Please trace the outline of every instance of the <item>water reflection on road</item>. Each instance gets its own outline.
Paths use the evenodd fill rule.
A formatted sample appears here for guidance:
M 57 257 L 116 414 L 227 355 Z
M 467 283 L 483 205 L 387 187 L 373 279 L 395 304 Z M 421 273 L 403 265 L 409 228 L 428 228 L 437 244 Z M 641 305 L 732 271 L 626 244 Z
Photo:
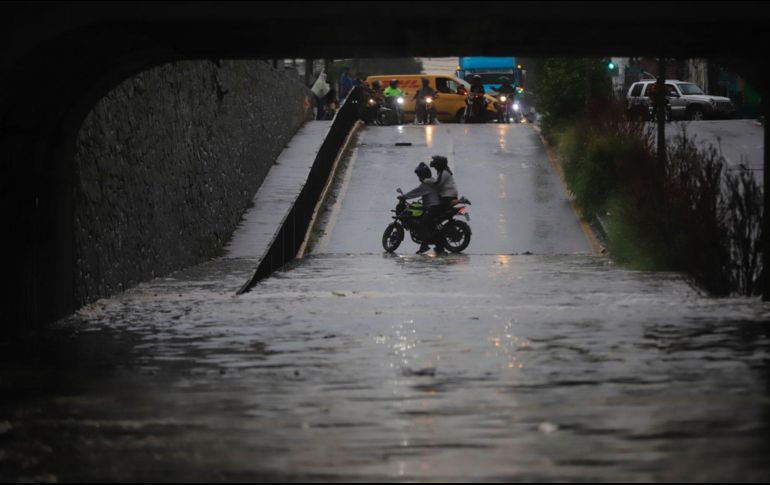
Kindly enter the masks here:
M 2 393 L 19 399 L 2 402 L 0 468 L 3 479 L 118 480 L 440 480 L 768 480 L 770 476 L 770 330 L 767 307 L 755 300 L 706 298 L 677 275 L 627 271 L 593 256 L 462 255 L 442 257 L 375 255 L 314 256 L 260 283 L 252 292 L 236 298 L 230 289 L 244 279 L 233 263 L 213 263 L 144 285 L 115 299 L 102 301 L 62 324 L 58 339 L 43 346 L 45 357 L 25 356 L 35 367 L 3 364 Z

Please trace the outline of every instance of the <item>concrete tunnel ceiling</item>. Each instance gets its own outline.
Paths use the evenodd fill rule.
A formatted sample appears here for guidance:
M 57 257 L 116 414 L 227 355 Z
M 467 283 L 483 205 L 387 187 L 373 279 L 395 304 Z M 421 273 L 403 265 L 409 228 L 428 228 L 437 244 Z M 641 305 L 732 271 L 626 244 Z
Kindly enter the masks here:
M 483 55 L 509 55 L 513 52 L 519 57 L 584 56 L 708 57 L 721 60 L 761 90 L 761 67 L 757 60 L 763 59 L 770 43 L 770 11 L 759 2 L 700 3 L 666 2 L 449 2 L 438 7 L 434 2 L 415 2 L 393 9 L 380 2 L 198 2 L 180 5 L 176 2 L 117 3 L 43 2 L 34 4 L 16 3 L 4 7 L 0 40 L 5 47 L 0 55 L 4 85 L 17 95 L 3 98 L 1 107 L 9 125 L 69 124 L 78 123 L 98 99 L 121 81 L 159 64 L 188 59 L 228 59 L 321 58 Z M 31 104 L 54 115 L 48 122 L 26 118 Z

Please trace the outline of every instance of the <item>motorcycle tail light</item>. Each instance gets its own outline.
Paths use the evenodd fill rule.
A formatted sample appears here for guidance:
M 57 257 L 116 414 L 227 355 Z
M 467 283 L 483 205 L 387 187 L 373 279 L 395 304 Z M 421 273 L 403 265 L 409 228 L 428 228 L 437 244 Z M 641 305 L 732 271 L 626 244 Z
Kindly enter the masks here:
M 462 215 L 462 214 L 466 214 L 464 213 L 466 212 L 464 207 L 462 207 L 458 209 L 458 213 Z

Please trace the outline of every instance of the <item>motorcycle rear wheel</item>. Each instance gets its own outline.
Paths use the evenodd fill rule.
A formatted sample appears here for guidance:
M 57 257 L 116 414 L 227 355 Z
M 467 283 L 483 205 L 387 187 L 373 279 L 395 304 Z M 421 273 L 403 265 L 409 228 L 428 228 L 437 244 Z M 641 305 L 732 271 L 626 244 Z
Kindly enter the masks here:
M 404 238 L 404 228 L 399 224 L 394 222 L 387 226 L 382 237 L 382 245 L 386 252 L 392 253 L 399 247 Z
M 459 253 L 468 247 L 471 237 L 471 230 L 469 225 L 463 221 L 451 220 L 442 228 L 442 236 L 444 240 L 444 247 L 449 251 L 453 253 Z

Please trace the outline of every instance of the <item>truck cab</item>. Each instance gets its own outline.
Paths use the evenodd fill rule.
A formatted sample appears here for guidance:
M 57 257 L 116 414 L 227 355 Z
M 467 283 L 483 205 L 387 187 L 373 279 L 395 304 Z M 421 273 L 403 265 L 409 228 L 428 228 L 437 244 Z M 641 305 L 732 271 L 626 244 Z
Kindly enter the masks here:
M 474 75 L 480 75 L 486 92 L 496 92 L 499 88 L 501 83 L 500 78 L 506 76 L 515 87 L 521 87 L 524 81 L 524 72 L 515 57 L 460 57 L 458 69 L 456 73 L 458 78 L 462 79 L 469 83 Z

